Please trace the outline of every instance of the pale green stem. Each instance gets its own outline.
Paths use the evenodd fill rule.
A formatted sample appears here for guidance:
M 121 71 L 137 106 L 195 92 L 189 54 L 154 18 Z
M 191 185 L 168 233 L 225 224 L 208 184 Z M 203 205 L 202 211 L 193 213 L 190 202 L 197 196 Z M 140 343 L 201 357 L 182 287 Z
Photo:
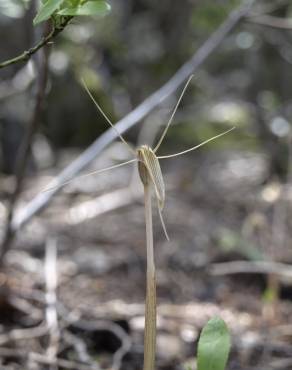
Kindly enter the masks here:
M 154 370 L 155 363 L 156 341 L 156 289 L 155 266 L 154 261 L 153 238 L 152 213 L 151 194 L 151 186 L 150 183 L 144 185 L 145 213 L 146 230 L 147 252 L 147 263 L 146 286 L 145 322 L 144 343 L 144 370 Z

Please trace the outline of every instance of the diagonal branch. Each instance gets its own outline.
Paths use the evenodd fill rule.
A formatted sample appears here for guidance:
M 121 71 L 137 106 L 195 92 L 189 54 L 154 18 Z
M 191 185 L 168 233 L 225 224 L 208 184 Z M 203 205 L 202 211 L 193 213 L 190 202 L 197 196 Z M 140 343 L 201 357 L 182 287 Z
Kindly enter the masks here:
M 223 23 L 207 40 L 185 64 L 172 76 L 168 82 L 147 98 L 137 107 L 115 125 L 116 129 L 121 133 L 123 133 L 135 125 L 162 102 L 177 90 L 177 88 L 193 73 L 198 69 L 207 58 L 218 46 L 238 23 L 241 19 L 247 15 L 255 0 L 245 0 L 239 7 L 232 12 Z M 98 138 L 75 160 L 56 177 L 47 187 L 56 186 L 53 191 L 39 194 L 34 198 L 23 208 L 16 214 L 12 221 L 12 231 L 17 231 L 35 215 L 46 207 L 56 193 L 60 191 L 61 185 L 74 177 L 82 170 L 117 137 L 116 131 L 111 127 Z
M 10 196 L 6 221 L 4 229 L 4 234 L 0 251 L 0 265 L 3 261 L 4 256 L 9 249 L 13 240 L 14 234 L 12 227 L 12 220 L 14 217 L 15 207 L 22 189 L 26 169 L 31 153 L 31 145 L 34 136 L 38 128 L 43 104 L 45 97 L 45 92 L 47 84 L 48 74 L 48 49 L 45 47 L 41 56 L 38 67 L 39 72 L 37 80 L 37 90 L 33 114 L 28 126 L 23 140 L 17 154 L 15 169 L 15 186 Z
M 62 32 L 69 22 L 73 17 L 66 17 L 64 21 L 58 26 L 54 25 L 51 31 L 45 36 L 43 36 L 41 40 L 34 46 L 27 50 L 26 50 L 19 55 L 13 58 L 0 63 L 0 69 L 11 65 L 20 62 L 27 62 L 31 57 L 34 54 L 40 49 L 46 45 L 50 42 L 61 32 Z
M 6 223 L 4 229 L 4 235 L 0 252 L 0 265 L 3 261 L 3 257 L 9 249 L 13 240 L 14 234 L 12 227 L 12 220 L 14 217 L 15 207 L 22 189 L 25 173 L 31 152 L 31 145 L 35 134 L 38 128 L 45 98 L 45 93 L 48 76 L 48 49 L 45 47 L 41 56 L 38 66 L 37 91 L 35 99 L 35 104 L 33 114 L 20 147 L 17 153 L 17 156 L 15 168 L 15 186 L 11 195 L 8 209 Z

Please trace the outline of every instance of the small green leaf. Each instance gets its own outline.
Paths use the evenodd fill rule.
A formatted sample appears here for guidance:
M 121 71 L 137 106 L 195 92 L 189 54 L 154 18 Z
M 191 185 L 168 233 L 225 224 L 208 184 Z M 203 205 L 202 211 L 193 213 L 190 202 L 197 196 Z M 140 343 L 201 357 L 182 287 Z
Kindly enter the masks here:
M 60 15 L 75 16 L 79 16 L 83 15 L 84 16 L 97 15 L 101 16 L 105 15 L 109 12 L 111 8 L 109 4 L 105 1 L 88 1 L 82 5 L 76 6 L 78 7 L 73 7 L 61 9 L 58 13 Z
M 33 21 L 33 24 L 36 25 L 50 18 L 50 17 L 59 7 L 64 1 L 65 0 L 48 0 L 44 3 L 43 3 L 38 12 L 36 16 Z
M 198 345 L 197 362 L 197 370 L 224 370 L 226 365 L 230 349 L 231 344 L 230 335 L 227 327 L 225 323 L 220 317 L 215 317 L 208 321 L 208 322 L 203 329 L 200 336 Z

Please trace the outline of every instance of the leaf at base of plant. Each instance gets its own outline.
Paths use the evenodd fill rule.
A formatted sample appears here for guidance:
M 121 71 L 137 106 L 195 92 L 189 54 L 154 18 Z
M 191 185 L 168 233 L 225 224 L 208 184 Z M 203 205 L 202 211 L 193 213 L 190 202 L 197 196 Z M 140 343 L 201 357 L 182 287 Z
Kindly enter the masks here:
M 205 325 L 200 335 L 198 346 L 197 357 L 197 370 L 224 370 L 227 362 L 231 345 L 230 335 L 227 327 L 225 323 L 222 319 L 218 317 L 214 317 Z

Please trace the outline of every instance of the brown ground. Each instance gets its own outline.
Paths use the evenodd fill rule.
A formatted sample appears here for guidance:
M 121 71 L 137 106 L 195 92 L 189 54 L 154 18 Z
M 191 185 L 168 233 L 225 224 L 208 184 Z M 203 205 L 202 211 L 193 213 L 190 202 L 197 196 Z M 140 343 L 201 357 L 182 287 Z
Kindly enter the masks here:
M 165 240 L 158 217 L 154 215 L 157 274 L 158 317 L 157 360 L 159 369 L 182 369 L 188 361 L 194 369 L 195 350 L 198 334 L 208 318 L 218 314 L 226 320 L 233 336 L 232 349 L 228 369 L 247 370 L 292 369 L 292 327 L 289 323 L 292 312 L 292 280 L 280 269 L 280 277 L 267 273 L 244 273 L 228 274 L 229 264 L 223 276 L 214 276 L 214 263 L 238 261 L 291 261 L 290 209 L 289 192 L 275 182 L 267 181 L 267 167 L 265 158 L 256 153 L 212 152 L 208 156 L 196 155 L 167 162 L 163 168 L 167 190 L 167 202 L 164 214 L 171 241 Z M 41 215 L 37 217 L 19 233 L 14 249 L 8 254 L 6 267 L 0 276 L 0 346 L 1 369 L 95 369 L 102 368 L 141 369 L 143 356 L 143 308 L 145 288 L 145 249 L 142 195 L 129 190 L 132 168 L 119 168 L 113 173 L 79 180 L 67 187 Z M 45 266 L 52 269 L 47 275 L 54 278 L 54 256 L 44 258 L 45 250 L 51 250 L 53 243 L 57 244 L 57 268 L 58 272 L 57 305 L 49 305 L 48 290 L 54 292 L 54 287 L 46 287 Z M 39 177 L 32 180 L 23 197 L 24 204 L 47 183 L 47 177 Z M 104 212 L 104 194 L 108 194 L 105 204 L 113 209 Z M 56 311 L 58 315 L 57 326 L 54 317 Z M 108 159 L 105 155 L 104 162 L 108 166 Z M 102 168 L 103 158 L 97 165 Z M 119 198 L 114 191 L 121 191 Z M 128 204 L 121 206 L 121 199 Z

